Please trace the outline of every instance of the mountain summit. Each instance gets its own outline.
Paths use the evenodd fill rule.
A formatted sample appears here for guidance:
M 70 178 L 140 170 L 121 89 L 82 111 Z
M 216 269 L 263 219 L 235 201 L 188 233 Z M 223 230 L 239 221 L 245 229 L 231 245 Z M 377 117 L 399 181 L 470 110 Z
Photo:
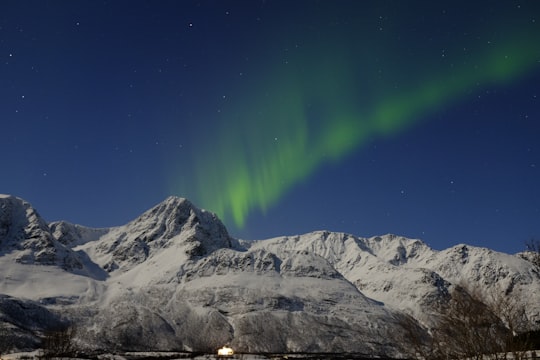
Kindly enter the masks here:
M 239 351 L 254 352 L 352 352 L 384 356 L 397 356 L 401 352 L 394 335 L 401 332 L 399 319 L 408 314 L 420 328 L 429 329 L 436 307 L 448 301 L 453 288 L 462 284 L 519 301 L 527 311 L 526 316 L 533 325 L 540 327 L 540 275 L 537 267 L 520 257 L 462 244 L 443 251 L 434 250 L 420 240 L 391 235 L 363 238 L 348 234 L 323 231 L 263 240 L 239 241 L 231 237 L 215 214 L 199 209 L 185 198 L 169 197 L 127 224 L 113 228 L 94 229 L 61 221 L 47 224 L 27 201 L 12 196 L 0 195 L 0 294 L 0 321 L 6 318 L 19 335 L 15 344 L 19 349 L 35 347 L 38 342 L 37 334 L 56 323 L 67 321 L 77 325 L 79 346 L 91 349 L 130 350 L 174 350 L 213 351 L 226 343 Z M 17 312 L 7 312 L 16 302 L 44 315 L 31 327 L 26 326 L 28 319 Z
M 27 202 L 22 199 L 13 196 L 5 195 L 0 195 L 0 252 L 3 256 L 12 257 L 17 263 L 26 264 L 53 265 L 59 266 L 68 271 L 79 270 L 83 270 L 83 263 L 78 255 L 58 241 L 53 235 L 48 225 L 35 209 Z
M 81 244 L 77 249 L 90 250 L 97 261 L 106 271 L 111 272 L 117 270 L 126 271 L 159 255 L 165 249 L 170 249 L 167 254 L 177 253 L 177 259 L 173 260 L 176 265 L 180 262 L 206 255 L 220 248 L 232 248 L 234 241 L 229 235 L 225 227 L 215 214 L 196 208 L 192 203 L 185 199 L 176 197 L 170 197 L 125 225 L 110 229 L 100 237 L 91 241 L 83 236 L 74 237 L 72 232 L 60 232 L 56 234 L 61 242 Z M 70 240 L 65 240 L 67 236 Z

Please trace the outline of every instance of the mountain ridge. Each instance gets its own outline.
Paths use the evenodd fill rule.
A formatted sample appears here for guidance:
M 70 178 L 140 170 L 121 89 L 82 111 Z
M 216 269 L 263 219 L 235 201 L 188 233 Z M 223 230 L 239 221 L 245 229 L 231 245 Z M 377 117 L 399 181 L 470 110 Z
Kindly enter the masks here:
M 185 198 L 169 197 L 125 225 L 109 228 L 95 229 L 60 221 L 47 224 L 25 200 L 3 194 L 0 199 L 0 292 L 12 299 L 30 302 L 57 319 L 64 318 L 77 325 L 81 347 L 135 350 L 213 350 L 227 343 L 241 350 L 255 352 L 325 351 L 396 355 L 402 351 L 389 335 L 399 331 L 399 314 L 409 314 L 428 330 L 438 305 L 447 302 L 454 287 L 463 284 L 506 296 L 519 298 L 527 310 L 527 315 L 533 325 L 540 328 L 540 305 L 533 300 L 540 297 L 540 275 L 538 269 L 520 257 L 466 245 L 459 245 L 440 251 L 434 250 L 422 241 L 389 234 L 365 238 L 343 233 L 325 231 L 261 240 L 240 240 L 232 238 L 215 214 L 199 209 Z M 20 338 L 17 348 L 35 347 L 37 327 Z M 53 261 L 40 261 L 39 253 L 52 247 Z M 78 266 L 67 266 L 67 258 L 76 260 Z M 17 261 L 23 256 L 33 261 Z

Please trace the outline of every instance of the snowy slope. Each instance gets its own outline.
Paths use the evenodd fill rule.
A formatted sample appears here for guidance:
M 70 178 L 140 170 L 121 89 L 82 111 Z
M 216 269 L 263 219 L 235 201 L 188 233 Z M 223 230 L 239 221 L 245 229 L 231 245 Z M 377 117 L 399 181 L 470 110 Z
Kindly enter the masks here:
M 485 296 L 507 296 L 514 297 L 523 303 L 528 312 L 528 317 L 536 326 L 540 326 L 540 271 L 521 257 L 465 245 L 459 245 L 443 251 L 435 251 L 420 240 L 401 237 L 392 234 L 368 238 L 360 238 L 348 234 L 320 231 L 292 237 L 282 237 L 258 241 L 244 241 L 245 245 L 253 249 L 264 249 L 278 253 L 285 251 L 306 251 L 314 253 L 327 259 L 335 269 L 367 296 L 382 302 L 394 309 L 409 313 L 422 322 L 429 325 L 430 314 L 437 309 L 438 305 L 448 300 L 452 286 L 462 285 L 472 289 L 482 288 Z
M 539 294 L 540 278 L 537 268 L 522 258 L 489 250 L 462 245 L 443 251 L 435 251 L 421 241 L 391 235 L 363 238 L 347 234 L 319 231 L 302 235 L 255 241 L 239 241 L 230 237 L 225 227 L 214 214 L 197 208 L 186 199 L 170 197 L 126 225 L 104 229 L 93 229 L 64 222 L 46 223 L 26 201 L 12 196 L 0 195 L 0 293 L 63 317 L 77 324 L 80 345 L 117 350 L 214 350 L 226 343 L 239 350 L 279 352 L 292 351 L 338 351 L 372 354 L 396 354 L 400 352 L 391 337 L 400 331 L 395 319 L 399 311 L 407 312 L 426 325 L 438 305 L 448 300 L 451 288 L 457 284 L 466 284 L 526 300 L 530 319 L 539 322 L 540 305 L 534 299 Z M 48 327 L 48 323 L 37 323 L 33 329 L 23 330 L 29 348 L 36 345 L 35 332 Z
M 428 267 L 439 273 L 446 279 L 456 284 L 463 284 L 469 288 L 476 289 L 485 296 L 499 298 L 503 296 L 518 299 L 525 309 L 529 320 L 540 327 L 540 269 L 521 257 L 494 251 L 489 249 L 461 244 L 416 261 L 418 265 Z
M 286 251 L 306 251 L 314 253 L 327 259 L 337 271 L 366 295 L 381 302 L 395 309 L 408 312 L 421 320 L 431 312 L 433 303 L 447 299 L 450 283 L 446 282 L 435 272 L 427 268 L 417 267 L 411 264 L 418 259 L 431 256 L 436 252 L 420 241 L 389 235 L 371 238 L 361 238 L 341 233 L 332 233 L 323 231 L 292 237 L 282 237 L 248 243 L 252 249 L 262 248 L 277 252 Z
M 79 241 L 82 245 L 75 247 L 76 250 L 85 252 L 115 279 L 123 284 L 141 286 L 158 283 L 167 280 L 177 272 L 178 267 L 192 259 L 203 257 L 218 249 L 235 247 L 236 241 L 229 236 L 225 227 L 214 214 L 194 207 L 188 200 L 175 197 L 169 197 L 164 201 L 124 226 L 111 229 L 104 235 L 93 241 Z
M 46 301 L 71 301 L 75 298 L 88 295 L 94 288 L 99 286 L 98 282 L 105 279 L 107 274 L 89 258 L 86 253 L 75 251 L 58 240 L 53 234 L 48 225 L 31 205 L 22 199 L 0 194 L 0 293 L 22 298 Z

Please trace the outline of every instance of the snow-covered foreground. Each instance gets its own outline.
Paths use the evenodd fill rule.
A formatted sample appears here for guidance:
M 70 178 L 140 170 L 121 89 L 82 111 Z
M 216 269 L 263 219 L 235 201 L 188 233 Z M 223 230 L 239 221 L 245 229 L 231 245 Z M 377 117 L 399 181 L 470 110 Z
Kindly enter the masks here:
M 355 359 L 359 360 L 371 358 L 352 354 L 312 354 L 314 353 L 302 354 L 295 353 L 287 354 L 235 354 L 231 356 L 220 356 L 212 354 L 197 355 L 186 353 L 139 352 L 135 353 L 128 353 L 120 355 L 116 354 L 108 353 L 97 355 L 94 358 L 98 360 L 138 360 L 151 359 L 155 360 L 192 359 L 196 360 L 211 359 L 228 359 L 251 360 L 262 360 L 271 359 L 275 360 L 286 359 L 317 359 L 321 360 L 346 359 Z M 540 354 L 540 350 L 536 350 L 520 354 L 517 358 L 512 353 L 494 355 L 490 358 L 487 354 L 483 360 L 499 359 L 514 360 L 534 360 L 539 358 Z M 27 352 L 8 354 L 2 356 L 2 360 L 20 360 L 39 359 L 41 354 L 39 350 L 31 352 Z M 86 359 L 88 358 L 66 357 L 61 358 L 65 360 L 71 360 Z
M 158 360 L 189 359 L 229 359 L 252 360 L 261 360 L 272 359 L 276 360 L 283 359 L 318 359 L 322 360 L 327 359 L 355 359 L 359 360 L 371 358 L 356 354 L 321 354 L 307 353 L 303 354 L 299 353 L 281 354 L 235 354 L 228 356 L 221 356 L 214 354 L 201 354 L 197 355 L 192 353 L 149 352 L 127 352 L 129 353 L 119 354 L 105 353 L 91 356 L 92 359 L 103 360 L 143 360 L 147 359 Z M 30 352 L 26 352 L 6 354 L 1 358 L 4 360 L 19 360 L 40 359 L 42 355 L 41 349 Z M 61 357 L 65 360 L 87 359 L 90 357 Z

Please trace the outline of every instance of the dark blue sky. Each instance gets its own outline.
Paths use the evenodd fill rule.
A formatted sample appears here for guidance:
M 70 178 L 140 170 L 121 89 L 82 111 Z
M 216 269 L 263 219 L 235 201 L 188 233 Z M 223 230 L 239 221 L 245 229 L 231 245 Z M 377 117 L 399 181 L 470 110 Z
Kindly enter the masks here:
M 509 252 L 523 251 L 525 242 L 540 235 L 540 3 L 533 1 L 491 1 L 436 3 L 429 1 L 398 2 L 324 1 L 19 1 L 0 2 L 0 105 L 2 169 L 0 179 L 0 191 L 29 200 L 48 221 L 63 219 L 88 226 L 101 227 L 124 224 L 169 195 L 185 196 L 199 206 L 218 213 L 234 237 L 263 238 L 325 229 L 369 236 L 390 233 L 422 239 L 437 250 L 463 242 Z M 233 215 L 236 197 L 246 200 L 241 224 Z M 347 129 L 338 142 L 328 140 L 341 125 Z M 379 121 L 376 115 L 386 111 L 392 114 Z M 383 119 L 392 124 L 388 130 L 381 130 Z M 275 140 L 276 151 L 264 141 Z M 430 104 L 430 92 L 440 96 Z M 307 142 L 300 148 L 294 141 Z M 331 146 L 318 146 L 327 140 Z

